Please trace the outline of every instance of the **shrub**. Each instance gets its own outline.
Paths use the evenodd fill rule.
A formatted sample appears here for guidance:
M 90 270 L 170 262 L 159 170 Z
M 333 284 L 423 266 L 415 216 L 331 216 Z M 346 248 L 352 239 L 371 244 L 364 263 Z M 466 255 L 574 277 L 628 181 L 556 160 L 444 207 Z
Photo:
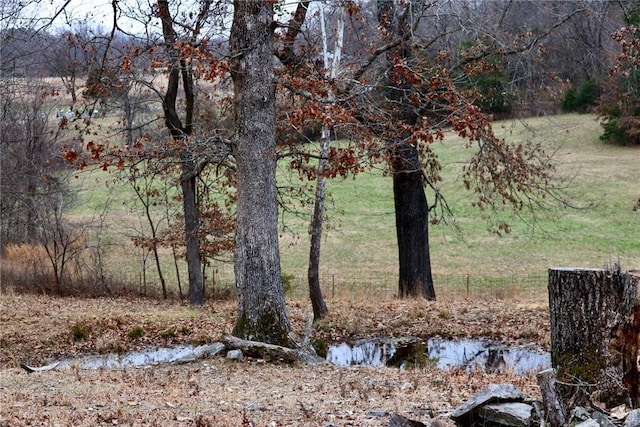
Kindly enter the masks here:
M 168 339 L 169 338 L 173 338 L 177 336 L 176 330 L 172 328 L 171 328 L 159 332 L 159 336 L 162 338 Z
M 139 326 L 135 326 L 129 331 L 127 335 L 129 339 L 134 340 L 142 337 L 145 333 L 145 331 L 143 327 Z
M 583 113 L 591 111 L 595 107 L 599 94 L 599 90 L 597 81 L 595 78 L 591 78 L 582 84 L 578 89 L 572 88 L 568 89 L 562 102 L 562 109 L 566 112 L 579 112 Z
M 609 77 L 606 82 L 606 87 L 601 98 L 598 112 L 602 119 L 601 125 L 604 131 L 600 138 L 604 141 L 620 145 L 640 145 L 640 7 L 635 7 L 627 17 L 627 26 L 623 27 L 611 36 L 619 45 L 620 51 L 611 68 Z
M 90 327 L 83 323 L 75 323 L 71 328 L 71 334 L 73 339 L 75 342 L 88 340 L 90 336 Z
M 6 245 L 0 266 L 0 274 L 2 278 L 2 284 L 5 286 L 11 286 L 16 292 L 41 293 L 45 293 L 54 288 L 55 282 L 55 278 L 53 274 L 44 248 L 40 245 L 25 243 Z

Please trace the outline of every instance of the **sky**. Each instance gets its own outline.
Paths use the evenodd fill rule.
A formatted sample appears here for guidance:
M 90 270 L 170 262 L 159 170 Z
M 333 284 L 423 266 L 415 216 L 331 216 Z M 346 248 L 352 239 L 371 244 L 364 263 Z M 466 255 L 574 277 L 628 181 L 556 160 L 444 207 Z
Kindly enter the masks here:
M 22 16 L 25 22 L 36 20 L 40 26 L 48 24 L 52 17 L 56 16 L 49 29 L 54 32 L 59 29 L 60 31 L 68 30 L 70 25 L 79 25 L 83 22 L 96 29 L 110 30 L 113 24 L 113 9 L 110 0 L 0 0 L 0 17 L 5 18 L 20 6 L 26 4 L 22 10 Z M 155 0 L 118 0 L 118 5 L 127 15 L 131 14 L 148 15 Z M 145 26 L 140 22 L 121 16 L 118 20 L 118 25 L 123 31 L 135 34 L 144 33 Z M 281 9 L 285 14 L 294 11 L 299 0 L 282 0 Z M 152 23 L 157 23 L 159 28 L 158 18 L 152 20 Z
M 58 30 L 68 30 L 70 26 L 77 26 L 85 23 L 94 29 L 110 30 L 113 24 L 113 9 L 110 0 L 29 0 L 25 1 L 11 0 L 0 0 L 1 4 L 0 9 L 2 18 L 8 17 L 18 7 L 16 3 L 25 5 L 21 11 L 21 19 L 25 26 L 30 22 L 35 22 L 38 29 L 46 25 L 48 30 L 54 32 Z M 119 6 L 125 10 L 129 9 L 139 13 L 150 10 L 150 0 L 118 0 Z M 121 16 L 118 20 L 119 27 L 126 32 L 139 33 L 145 31 L 142 23 Z M 15 25 L 15 18 L 12 23 L 6 21 L 3 25 Z M 54 22 L 50 20 L 55 17 Z

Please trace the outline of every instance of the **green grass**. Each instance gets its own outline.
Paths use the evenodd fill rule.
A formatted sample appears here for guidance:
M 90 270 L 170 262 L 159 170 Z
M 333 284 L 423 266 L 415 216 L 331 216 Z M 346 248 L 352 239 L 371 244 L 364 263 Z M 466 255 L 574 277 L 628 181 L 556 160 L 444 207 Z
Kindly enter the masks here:
M 92 216 L 103 211 L 110 212 L 116 212 L 120 215 L 122 212 L 127 210 L 126 207 L 131 205 L 135 195 L 130 185 L 117 178 L 116 174 L 98 169 L 92 169 L 76 172 L 71 180 L 71 187 L 72 191 L 75 195 L 75 202 L 68 213 L 77 217 L 88 216 Z
M 602 144 L 598 138 L 602 130 L 593 115 L 563 115 L 529 119 L 524 123 L 517 121 L 498 122 L 493 126 L 499 134 L 510 141 L 543 142 L 549 151 L 555 151 L 559 185 L 566 186 L 571 203 L 581 209 L 555 207 L 518 218 L 507 211 L 499 214 L 513 225 L 511 234 L 498 236 L 489 232 L 486 215 L 471 206 L 472 196 L 464 190 L 461 179 L 461 165 L 472 153 L 459 138 L 449 137 L 433 146 L 443 164 L 441 189 L 447 198 L 457 226 L 435 225 L 430 228 L 431 258 L 437 293 L 469 288 L 500 290 L 516 288 L 525 292 L 538 293 L 543 291 L 548 268 L 555 266 L 600 267 L 619 262 L 623 269 L 640 269 L 640 212 L 633 212 L 632 208 L 640 195 L 640 147 L 619 147 Z M 396 287 L 397 255 L 391 178 L 376 170 L 352 178 L 331 180 L 327 185 L 332 199 L 327 205 L 329 221 L 322 242 L 321 278 L 326 293 L 394 294 Z M 128 277 L 135 278 L 140 265 L 126 236 L 139 220 L 130 209 L 134 198 L 126 184 L 100 184 L 110 175 L 96 171 L 82 177 L 77 189 L 81 202 L 73 211 L 73 215 L 85 217 L 109 204 L 110 232 L 118 236 L 111 241 L 121 243 L 114 249 L 120 258 L 118 271 L 127 271 Z M 291 284 L 298 295 L 306 294 L 306 268 L 308 256 L 308 221 L 292 215 L 284 215 L 280 244 L 283 274 L 292 275 Z M 217 283 L 233 284 L 233 270 L 230 264 L 215 263 Z
M 640 149 L 604 145 L 597 139 L 601 128 L 592 115 L 565 115 L 555 117 L 529 119 L 526 126 L 519 122 L 497 122 L 494 129 L 503 137 L 515 142 L 528 141 L 544 143 L 549 151 L 555 151 L 559 186 L 565 186 L 572 205 L 581 209 L 556 207 L 519 218 L 508 211 L 500 214 L 511 223 L 513 230 L 510 234 L 499 236 L 489 232 L 486 215 L 471 206 L 472 195 L 464 190 L 461 178 L 461 165 L 472 154 L 457 137 L 449 138 L 434 147 L 443 164 L 441 188 L 452 210 L 457 228 L 443 224 L 430 227 L 431 259 L 436 282 L 436 291 L 464 287 L 469 283 L 471 287 L 532 287 L 539 289 L 545 285 L 548 268 L 555 266 L 602 267 L 618 262 L 626 269 L 640 268 L 640 213 L 631 211 L 640 194 Z M 328 186 L 335 201 L 335 208 L 329 212 L 338 227 L 328 232 L 323 242 L 322 275 L 326 286 L 335 282 L 343 289 L 372 288 L 394 293 L 397 261 L 391 179 L 378 173 L 365 173 L 353 179 L 332 181 Z M 282 248 L 283 266 L 299 274 L 302 289 L 304 285 L 307 240 L 301 238 L 297 246 Z

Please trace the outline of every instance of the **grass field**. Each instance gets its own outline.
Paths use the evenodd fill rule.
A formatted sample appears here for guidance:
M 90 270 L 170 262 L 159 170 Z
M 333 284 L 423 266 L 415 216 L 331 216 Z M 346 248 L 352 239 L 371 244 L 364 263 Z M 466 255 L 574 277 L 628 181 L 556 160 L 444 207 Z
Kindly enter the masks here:
M 438 294 L 450 292 L 489 293 L 495 295 L 538 293 L 546 286 L 547 269 L 554 266 L 599 267 L 620 263 L 623 269 L 640 269 L 640 212 L 631 211 L 640 194 L 640 147 L 620 147 L 605 145 L 599 141 L 600 127 L 595 117 L 588 115 L 564 115 L 494 123 L 496 131 L 507 140 L 541 142 L 555 154 L 558 175 L 557 185 L 565 188 L 573 208 L 555 206 L 520 218 L 507 211 L 500 215 L 511 222 L 513 232 L 507 235 L 498 236 L 487 231 L 488 222 L 484 213 L 471 207 L 471 195 L 462 188 L 461 167 L 471 153 L 457 137 L 447 138 L 435 147 L 443 166 L 441 188 L 453 212 L 455 225 L 435 225 L 430 228 L 431 260 Z M 328 187 L 331 197 L 327 213 L 329 221 L 323 240 L 321 277 L 326 295 L 343 294 L 361 295 L 394 294 L 396 290 L 397 255 L 391 178 L 373 170 L 351 178 L 330 180 Z M 145 224 L 133 208 L 133 195 L 127 184 L 113 182 L 113 175 L 100 171 L 80 174 L 73 184 L 78 197 L 78 204 L 71 213 L 75 219 L 96 219 L 106 206 L 106 232 L 102 237 L 109 255 L 108 267 L 117 280 L 139 283 L 142 258 L 138 250 L 131 245 L 130 238 Z M 308 246 L 307 221 L 291 215 L 282 217 L 281 248 L 283 274 L 290 275 L 294 295 L 305 295 Z M 231 263 L 217 262 L 213 265 L 217 286 L 233 286 L 233 269 Z M 169 286 L 175 287 L 176 279 L 171 275 L 169 254 L 165 253 Z M 149 282 L 153 282 L 153 268 L 148 268 Z
M 482 212 L 471 207 L 470 194 L 465 191 L 461 179 L 461 164 L 471 155 L 458 138 L 447 139 L 436 148 L 444 167 L 442 189 L 449 202 L 457 226 L 437 225 L 430 228 L 431 256 L 437 292 L 465 289 L 503 293 L 533 286 L 530 292 L 537 292 L 546 285 L 547 268 L 555 266 L 600 267 L 619 262 L 625 270 L 640 268 L 640 212 L 631 211 L 640 194 L 640 149 L 603 145 L 598 139 L 600 128 L 594 117 L 585 114 L 530 119 L 525 122 L 497 122 L 495 130 L 508 140 L 542 142 L 551 150 L 555 150 L 558 173 L 558 186 L 567 186 L 566 191 L 576 209 L 556 207 L 519 218 L 509 218 L 509 211 L 502 215 L 512 223 L 513 231 L 509 235 L 498 236 L 487 231 L 487 220 Z M 322 270 L 326 289 L 333 284 L 340 289 L 395 292 L 397 248 L 395 241 L 394 217 L 391 179 L 377 174 L 362 174 L 355 179 L 335 180 L 328 185 L 336 205 L 329 213 L 333 218 L 336 228 L 329 231 L 324 242 Z M 282 246 L 283 269 L 304 278 L 308 239 L 302 237 L 296 246 Z

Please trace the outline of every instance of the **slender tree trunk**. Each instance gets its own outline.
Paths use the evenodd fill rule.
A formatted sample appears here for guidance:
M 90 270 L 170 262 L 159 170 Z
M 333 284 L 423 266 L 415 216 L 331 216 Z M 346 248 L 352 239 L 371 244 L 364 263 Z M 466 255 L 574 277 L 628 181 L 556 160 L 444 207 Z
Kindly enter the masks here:
M 189 282 L 189 303 L 193 306 L 202 306 L 204 303 L 204 281 L 201 269 L 199 241 L 198 233 L 199 225 L 199 219 L 196 200 L 195 177 L 193 171 L 193 160 L 184 160 L 181 182 L 181 187 L 183 195 L 183 205 L 186 240 L 186 252 Z
M 158 249 L 158 245 L 155 243 L 153 243 L 152 250 L 157 271 L 158 271 L 160 281 L 163 294 L 163 299 L 167 299 L 168 297 L 166 282 L 163 275 L 160 263 L 160 261 Z
M 275 88 L 273 66 L 274 45 L 273 36 L 273 2 L 269 0 L 235 0 L 233 21 L 230 38 L 231 73 L 234 85 L 235 131 L 232 147 L 237 167 L 237 214 L 234 264 L 237 292 L 237 316 L 232 335 L 245 339 L 292 347 L 294 343 L 290 335 L 292 328 L 286 310 L 280 264 L 277 223 L 275 117 Z
M 311 241 L 310 244 L 310 253 L 308 271 L 309 294 L 312 305 L 315 321 L 324 318 L 328 313 L 328 309 L 324 300 L 320 283 L 320 275 L 319 271 L 320 267 L 321 242 L 322 236 L 324 209 L 326 186 L 326 178 L 323 173 L 328 161 L 327 157 L 329 153 L 329 131 L 323 126 L 321 149 L 321 156 L 318 166 L 318 174 L 313 216 L 310 228 Z
M 133 123 L 135 112 L 129 95 L 129 91 L 128 89 L 124 96 L 123 104 L 123 108 L 125 115 L 125 122 L 126 142 L 129 146 L 133 146 L 134 141 L 133 134 Z
M 322 319 L 329 313 L 324 300 L 320 283 L 320 266 L 321 244 L 323 229 L 324 208 L 326 196 L 326 178 L 324 174 L 328 161 L 330 138 L 330 130 L 323 124 L 321 146 L 313 216 L 310 228 L 311 241 L 308 273 L 309 294 L 314 314 L 314 320 Z M 338 74 L 343 42 L 344 26 L 344 8 L 342 8 L 338 23 L 337 36 L 333 57 L 330 64 L 327 45 L 327 36 L 325 26 L 324 6 L 321 2 L 320 11 L 321 29 L 322 33 L 324 66 L 326 70 L 331 69 L 329 78 L 334 79 Z M 329 99 L 333 99 L 333 94 L 329 93 Z
M 163 272 L 161 266 L 158 248 L 156 228 L 151 217 L 149 210 L 149 206 L 145 203 L 145 210 L 146 214 L 151 230 L 152 237 L 153 241 L 152 246 L 152 250 L 154 257 L 155 264 L 162 290 L 164 299 L 168 298 L 166 283 Z
M 185 59 L 181 58 L 175 46 L 176 36 L 170 14 L 167 0 L 158 0 L 159 15 L 162 20 L 163 34 L 168 55 L 172 62 L 167 89 L 163 101 L 165 123 L 175 141 L 186 142 L 188 136 L 192 134 L 195 98 L 193 80 L 190 66 Z M 181 157 L 182 169 L 180 181 L 183 195 L 183 207 L 185 219 L 186 248 L 189 283 L 189 296 L 190 304 L 194 306 L 202 306 L 204 302 L 204 286 L 202 273 L 200 267 L 200 252 L 198 236 L 199 216 L 196 195 L 195 177 L 197 173 L 194 161 L 186 146 Z M 183 87 L 185 94 L 185 117 L 184 126 L 177 112 L 176 105 L 180 77 L 182 77 Z
M 172 253 L 175 273 L 176 275 L 176 280 L 178 288 L 180 301 L 181 299 L 181 302 L 184 298 L 182 287 L 182 283 L 179 266 L 178 263 L 178 255 L 176 249 L 176 245 L 172 243 L 171 249 L 172 247 Z
M 178 256 L 175 242 L 171 244 L 173 261 L 173 265 L 176 276 L 176 282 L 178 287 L 179 295 L 180 300 L 183 301 L 184 297 L 182 287 L 182 282 L 178 260 Z M 169 195 L 167 187 L 167 181 L 165 178 L 164 183 L 165 188 L 163 192 L 165 199 L 165 219 L 169 228 L 171 225 L 171 216 L 169 212 L 169 201 L 168 199 Z
M 157 228 L 151 215 L 150 206 L 151 201 L 148 198 L 148 186 L 141 190 L 137 185 L 133 184 L 132 187 L 138 198 L 144 207 L 145 217 L 150 229 L 152 242 L 151 247 L 152 254 L 153 254 L 158 277 L 160 281 L 164 299 L 168 298 L 166 283 L 161 266 L 159 253 L 158 249 Z M 145 276 L 145 289 L 146 287 L 146 274 Z M 139 176 L 137 179 L 141 179 Z

